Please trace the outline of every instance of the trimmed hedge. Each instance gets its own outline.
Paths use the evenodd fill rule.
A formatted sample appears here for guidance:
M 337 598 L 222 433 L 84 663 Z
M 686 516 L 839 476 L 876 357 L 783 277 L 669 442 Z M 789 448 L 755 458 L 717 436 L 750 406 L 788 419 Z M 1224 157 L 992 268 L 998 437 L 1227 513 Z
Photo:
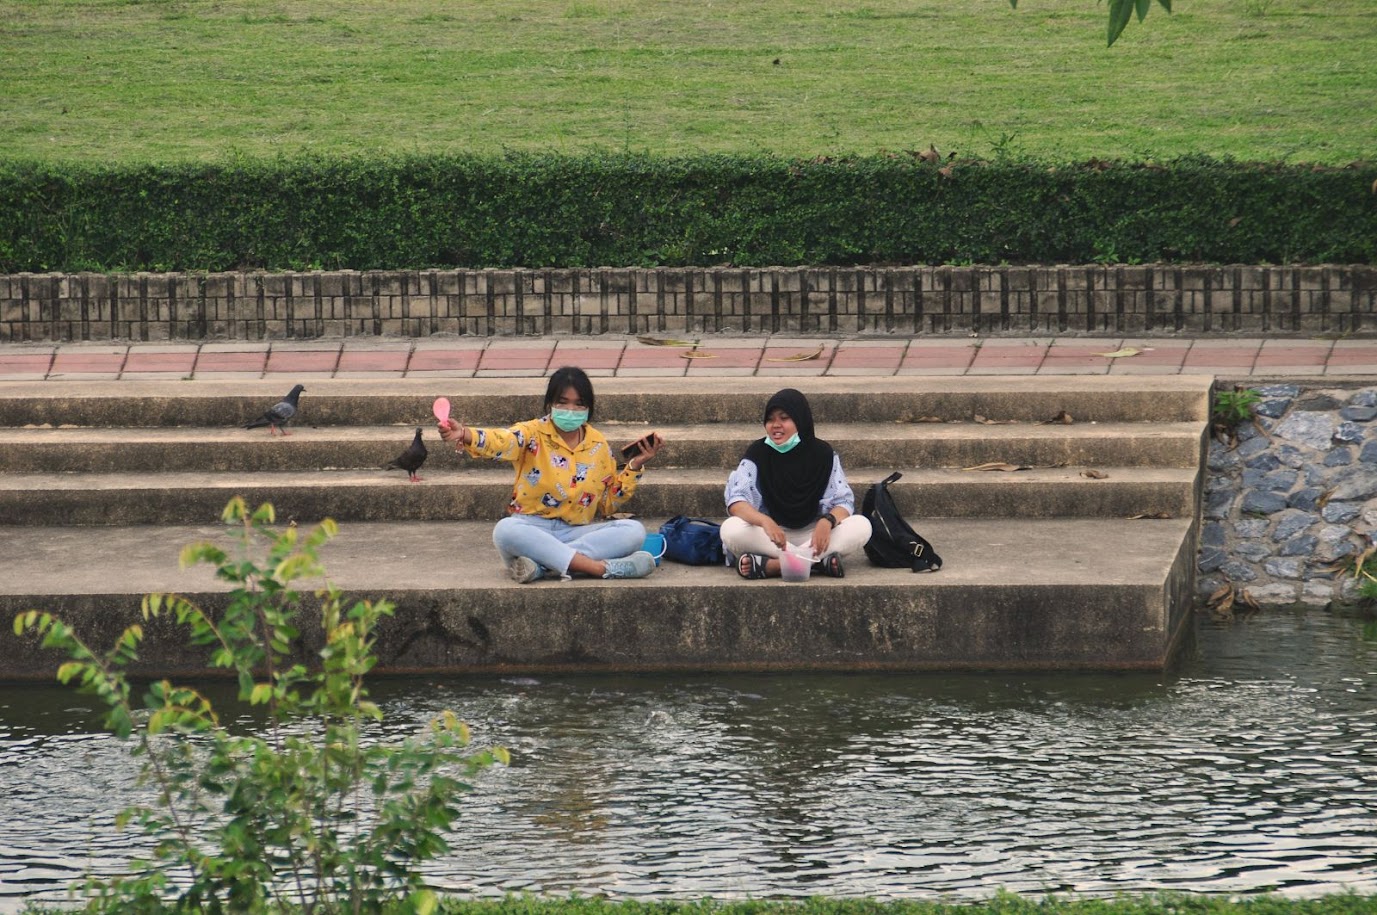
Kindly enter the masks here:
M 905 155 L 798 161 L 773 157 L 709 156 L 691 157 L 514 155 L 502 157 L 441 156 L 352 159 L 307 158 L 197 165 L 110 167 L 41 162 L 0 162 L 0 272 L 169 271 L 635 266 L 1217 262 L 1221 263 L 1373 263 L 1377 256 L 1377 165 L 1340 168 L 1252 164 L 1192 158 L 1161 165 L 1118 163 L 954 162 L 944 167 Z

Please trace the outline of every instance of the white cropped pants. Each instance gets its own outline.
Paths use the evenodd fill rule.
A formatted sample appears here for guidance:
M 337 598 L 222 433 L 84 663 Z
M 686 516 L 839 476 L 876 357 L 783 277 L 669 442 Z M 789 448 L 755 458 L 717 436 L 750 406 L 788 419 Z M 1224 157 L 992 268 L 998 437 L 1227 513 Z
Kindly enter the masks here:
M 763 529 L 735 516 L 729 516 L 721 525 L 720 534 L 725 550 L 735 556 L 752 553 L 778 559 L 781 551 L 767 537 Z M 860 550 L 870 538 L 872 530 L 869 520 L 862 516 L 850 515 L 839 523 L 832 533 L 828 546 L 828 553 L 835 553 L 845 558 Z M 796 546 L 806 546 L 810 544 L 815 523 L 803 528 L 792 529 L 782 528 L 788 542 Z

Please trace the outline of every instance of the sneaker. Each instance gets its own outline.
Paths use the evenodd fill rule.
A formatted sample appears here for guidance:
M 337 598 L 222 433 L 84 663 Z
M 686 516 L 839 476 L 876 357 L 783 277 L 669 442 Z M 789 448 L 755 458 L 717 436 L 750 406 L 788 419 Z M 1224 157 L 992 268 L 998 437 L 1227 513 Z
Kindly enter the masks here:
M 523 556 L 518 556 L 509 563 L 508 572 L 512 580 L 519 584 L 529 583 L 543 577 L 545 573 L 545 569 L 533 560 Z
M 648 551 L 638 551 L 624 558 L 610 559 L 605 561 L 606 568 L 603 578 L 608 579 L 620 579 L 643 578 L 651 574 L 655 569 L 654 557 Z

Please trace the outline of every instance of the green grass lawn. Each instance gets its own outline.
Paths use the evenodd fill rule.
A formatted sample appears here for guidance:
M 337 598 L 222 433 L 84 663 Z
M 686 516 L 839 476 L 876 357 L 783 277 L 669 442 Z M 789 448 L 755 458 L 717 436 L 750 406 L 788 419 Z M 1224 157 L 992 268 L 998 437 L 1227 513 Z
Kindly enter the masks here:
M 1171 15 L 1157 7 L 1106 48 L 1107 6 L 1095 0 L 1022 0 L 1016 11 L 1004 0 L 156 0 L 0 0 L 0 157 L 161 162 L 302 153 L 457 152 L 628 150 L 657 154 L 770 152 L 806 156 L 928 148 L 973 157 L 1165 159 L 1192 153 L 1270 161 L 1341 163 L 1377 157 L 1377 11 L 1372 0 L 1178 0 Z

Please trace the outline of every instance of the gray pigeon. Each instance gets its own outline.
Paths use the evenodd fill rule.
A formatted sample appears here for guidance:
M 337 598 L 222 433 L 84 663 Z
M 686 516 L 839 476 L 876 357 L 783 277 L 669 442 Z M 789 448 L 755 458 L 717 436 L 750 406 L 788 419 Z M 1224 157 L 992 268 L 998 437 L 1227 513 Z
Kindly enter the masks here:
M 429 453 L 422 440 L 422 429 L 418 427 L 415 432 L 414 439 L 405 451 L 386 465 L 384 469 L 391 470 L 397 469 L 407 471 L 411 482 L 419 482 L 421 478 L 417 474 L 419 470 L 426 460 Z
M 285 427 L 294 417 L 298 411 L 298 403 L 300 394 L 305 390 L 303 385 L 298 384 L 294 386 L 284 399 L 269 409 L 260 417 L 246 424 L 244 429 L 252 429 L 267 426 L 272 436 L 280 430 L 283 436 L 290 434 Z

